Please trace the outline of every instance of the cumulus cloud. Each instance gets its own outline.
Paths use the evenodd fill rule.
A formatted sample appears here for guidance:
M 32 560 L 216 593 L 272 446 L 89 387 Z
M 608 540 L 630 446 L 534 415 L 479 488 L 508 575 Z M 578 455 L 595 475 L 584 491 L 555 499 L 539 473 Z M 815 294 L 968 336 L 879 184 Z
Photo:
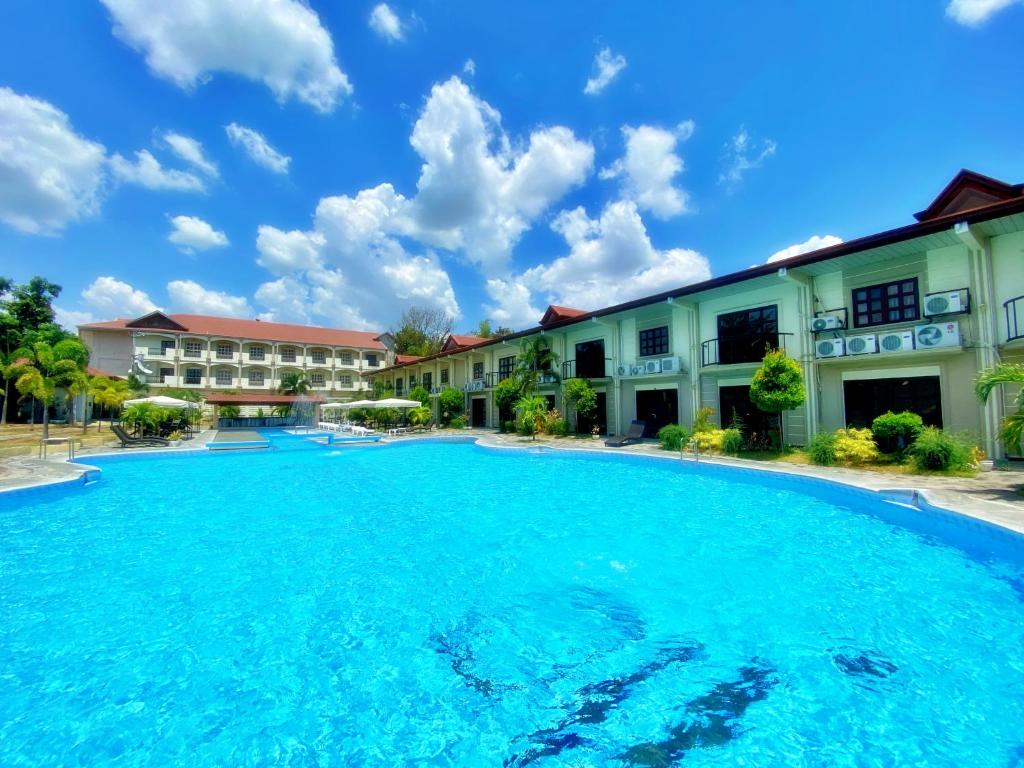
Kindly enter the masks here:
M 306 232 L 298 230 L 283 231 L 269 225 L 260 225 L 258 229 L 257 238 L 258 264 L 276 274 L 283 274 L 314 269 L 320 264 L 320 252 L 325 243 L 323 236 L 315 232 Z
M 990 17 L 1012 5 L 1020 4 L 1023 0 L 951 0 L 946 7 L 946 15 L 962 25 L 975 27 L 984 24 Z
M 253 311 L 245 297 L 230 295 L 224 292 L 207 289 L 195 281 L 189 280 L 175 280 L 167 284 L 168 295 L 175 310 L 180 312 L 235 317 L 252 317 Z
M 803 242 L 791 245 L 772 254 L 766 261 L 766 263 L 773 263 L 786 260 L 807 253 L 842 243 L 843 239 L 834 235 L 829 234 L 824 236 L 814 235 Z
M 279 152 L 271 145 L 262 134 L 255 130 L 232 122 L 224 128 L 233 146 L 242 148 L 254 162 L 275 173 L 283 174 L 287 173 L 291 161 L 290 157 Z
M 112 16 L 114 35 L 143 55 L 151 72 L 191 91 L 218 72 L 230 73 L 265 84 L 280 103 L 295 99 L 323 112 L 330 112 L 353 90 L 348 78 L 337 65 L 331 38 L 314 11 L 305 3 L 298 0 L 182 0 L 168 3 L 163 0 L 101 0 Z
M 386 3 L 378 3 L 371 12 L 368 21 L 370 28 L 377 34 L 390 42 L 401 41 L 404 36 L 403 27 L 398 17 Z
M 586 82 L 583 92 L 589 95 L 596 95 L 603 91 L 618 75 L 627 65 L 626 58 L 620 54 L 613 54 L 610 48 L 605 47 L 596 55 L 593 64 L 593 74 Z
M 174 132 L 166 132 L 163 136 L 164 141 L 177 156 L 210 178 L 217 178 L 219 174 L 217 165 L 205 156 L 201 142 L 193 138 Z
M 68 224 L 96 214 L 101 207 L 101 192 L 104 175 L 105 148 L 100 144 L 82 137 L 75 132 L 67 115 L 48 102 L 16 93 L 9 88 L 0 87 L 0 221 L 19 231 L 32 234 L 56 234 Z
M 69 331 L 74 332 L 79 325 L 95 322 L 97 318 L 90 312 L 77 310 L 66 309 L 53 304 L 56 324 Z
M 476 66 L 475 62 L 472 58 L 468 58 L 465 62 L 463 66 L 463 73 L 471 77 L 475 75 L 476 71 Z
M 127 283 L 110 276 L 102 276 L 95 279 L 81 294 L 85 302 L 101 316 L 106 319 L 139 317 L 155 310 L 160 309 L 145 292 L 137 289 Z
M 273 281 L 266 282 L 259 286 L 255 294 L 255 300 L 268 309 L 258 315 L 261 320 L 275 322 L 293 322 L 306 324 L 310 322 L 309 310 L 311 302 L 309 289 L 305 282 L 292 277 L 285 276 Z
M 140 150 L 135 153 L 134 163 L 116 152 L 110 159 L 109 164 L 114 177 L 123 183 L 137 185 L 152 190 L 162 190 L 188 192 L 201 192 L 205 190 L 205 183 L 200 177 L 190 172 L 166 168 L 147 150 Z
M 172 230 L 168 237 L 169 241 L 178 246 L 184 253 L 190 253 L 228 246 L 229 242 L 225 234 L 221 231 L 216 230 L 208 223 L 199 217 L 181 215 L 171 218 Z
M 687 140 L 694 132 L 694 124 L 691 119 L 680 124 L 672 131 L 644 124 L 637 127 L 623 126 L 622 131 L 626 146 L 625 156 L 600 172 L 601 178 L 608 179 L 621 178 L 623 195 L 637 204 L 640 209 L 652 212 L 657 218 L 666 219 L 690 211 L 689 193 L 675 186 L 674 179 L 684 168 L 683 160 L 676 151 L 678 142 Z
M 582 207 L 560 213 L 552 224 L 552 229 L 561 235 L 569 248 L 569 253 L 546 265 L 536 266 L 518 275 L 488 281 L 487 290 L 493 304 L 486 309 L 493 320 L 518 327 L 536 323 L 540 316 L 537 310 L 548 302 L 592 310 L 710 278 L 710 267 L 706 258 L 695 250 L 677 248 L 662 250 L 654 248 L 634 201 L 623 200 L 609 204 L 598 219 L 591 219 Z
M 726 165 L 719 177 L 719 183 L 729 186 L 736 186 L 741 182 L 747 171 L 760 167 L 765 160 L 775 154 L 777 147 L 776 143 L 769 139 L 758 142 L 753 141 L 745 128 L 741 127 L 740 131 L 727 143 L 725 157 Z

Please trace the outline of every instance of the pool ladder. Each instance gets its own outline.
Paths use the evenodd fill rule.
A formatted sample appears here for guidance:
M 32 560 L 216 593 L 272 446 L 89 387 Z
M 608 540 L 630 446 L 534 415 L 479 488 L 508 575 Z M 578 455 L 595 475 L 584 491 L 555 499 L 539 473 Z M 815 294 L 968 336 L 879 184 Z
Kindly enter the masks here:
M 698 441 L 694 438 L 693 438 L 684 445 L 681 442 L 680 457 L 683 460 L 686 449 L 691 449 L 695 463 L 699 463 L 700 457 L 700 450 Z

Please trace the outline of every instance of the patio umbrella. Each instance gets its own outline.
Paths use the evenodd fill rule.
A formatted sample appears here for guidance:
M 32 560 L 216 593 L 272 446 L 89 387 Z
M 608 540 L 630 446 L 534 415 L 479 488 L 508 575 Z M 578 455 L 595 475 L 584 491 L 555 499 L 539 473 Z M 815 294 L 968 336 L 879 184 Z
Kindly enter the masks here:
M 194 409 L 201 407 L 196 403 L 170 397 L 162 396 L 156 396 L 127 400 L 123 404 L 127 406 L 146 403 L 149 403 L 159 407 L 168 408 Z
M 371 401 L 367 407 L 380 408 L 412 408 L 419 407 L 423 404 L 417 400 L 410 400 L 398 398 L 389 398 L 376 401 Z
M 357 400 L 359 401 L 341 402 L 332 402 L 321 405 L 322 410 L 332 409 L 344 410 L 369 407 L 373 405 L 375 401 L 365 400 Z

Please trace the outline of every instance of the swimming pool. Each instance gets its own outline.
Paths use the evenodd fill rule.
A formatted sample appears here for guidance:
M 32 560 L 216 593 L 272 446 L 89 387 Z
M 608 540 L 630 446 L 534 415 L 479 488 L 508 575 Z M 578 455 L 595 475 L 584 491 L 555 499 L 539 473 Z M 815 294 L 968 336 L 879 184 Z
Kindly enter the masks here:
M 465 443 L 426 442 L 332 449 L 275 434 L 272 451 L 96 459 L 103 479 L 88 486 L 0 496 L 0 766 L 89 765 L 489 766 L 710 765 L 787 766 L 863 765 L 1008 766 L 1024 760 L 1024 562 L 1018 542 L 928 518 L 916 533 L 893 521 L 922 517 L 859 493 L 815 483 L 649 459 L 488 449 Z

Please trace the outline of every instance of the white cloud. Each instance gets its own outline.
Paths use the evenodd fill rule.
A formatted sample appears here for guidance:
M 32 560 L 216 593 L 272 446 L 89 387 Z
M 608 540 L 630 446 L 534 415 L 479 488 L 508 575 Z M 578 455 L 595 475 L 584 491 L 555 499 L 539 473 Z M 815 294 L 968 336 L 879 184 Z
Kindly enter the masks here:
M 56 323 L 68 331 L 75 332 L 77 327 L 83 324 L 95 322 L 96 318 L 93 314 L 87 311 L 72 310 L 53 305 Z
M 593 64 L 593 75 L 587 80 L 583 92 L 589 95 L 596 95 L 605 89 L 627 65 L 625 57 L 620 54 L 613 54 L 610 48 L 605 47 L 596 55 Z
M 19 231 L 32 234 L 55 234 L 70 223 L 95 214 L 100 210 L 106 148 L 75 133 L 67 115 L 48 102 L 19 94 L 6 87 L 0 87 L 0 221 Z
M 469 76 L 475 76 L 476 72 L 476 66 L 475 62 L 472 58 L 468 58 L 465 62 L 463 66 L 463 73 Z
M 299 279 L 287 276 L 261 284 L 255 294 L 255 300 L 268 309 L 260 314 L 259 318 L 265 321 L 309 323 L 310 292 L 308 286 Z
M 234 146 L 243 148 L 252 160 L 270 171 L 281 174 L 287 173 L 291 158 L 279 152 L 269 144 L 264 136 L 253 129 L 234 123 L 230 123 L 225 130 L 231 142 Z
M 179 215 L 171 219 L 173 229 L 167 239 L 185 253 L 189 253 L 227 246 L 229 242 L 225 234 L 221 231 L 216 230 L 208 223 L 200 218 L 192 216 Z
M 258 230 L 256 247 L 259 253 L 257 264 L 276 274 L 287 274 L 291 272 L 315 269 L 321 262 L 320 251 L 324 244 L 323 236 L 315 232 L 311 233 L 295 230 L 286 232 L 267 225 L 260 225 Z
M 369 27 L 376 33 L 391 42 L 403 40 L 404 34 L 403 27 L 398 17 L 386 3 L 380 3 L 373 8 L 368 20 Z
M 673 180 L 684 168 L 683 160 L 676 152 L 677 142 L 687 140 L 693 133 L 694 125 L 692 119 L 682 123 L 673 131 L 647 125 L 635 127 L 623 126 L 622 131 L 626 144 L 625 156 L 601 171 L 600 176 L 605 179 L 622 178 L 623 196 L 636 202 L 640 209 L 649 211 L 659 218 L 665 219 L 690 211 L 689 193 L 673 185 Z
M 322 112 L 329 112 L 354 89 L 336 62 L 332 40 L 315 12 L 298 0 L 142 0 L 101 0 L 113 17 L 115 36 L 144 55 L 148 66 L 153 73 L 189 91 L 206 81 L 216 72 L 231 73 L 265 84 L 280 102 L 296 99 Z
M 192 173 L 174 169 L 166 169 L 147 149 L 135 152 L 136 159 L 134 163 L 116 152 L 110 159 L 109 164 L 114 177 L 124 183 L 137 185 L 152 190 L 166 190 L 188 192 L 200 192 L 205 190 L 205 184 L 201 178 Z
M 951 0 L 946 7 L 946 15 L 965 26 L 979 26 L 987 21 L 990 17 L 1012 5 L 1021 3 L 1021 0 Z
M 214 162 L 205 157 L 202 145 L 198 140 L 173 132 L 166 132 L 162 137 L 171 150 L 183 160 L 188 163 L 207 176 L 213 178 L 217 178 L 219 174 L 217 166 Z
M 167 291 L 174 309 L 180 312 L 232 317 L 253 317 L 253 311 L 245 297 L 235 296 L 215 290 L 210 290 L 191 280 L 176 280 L 167 283 Z
M 745 128 L 741 127 L 739 132 L 726 144 L 726 167 L 719 177 L 719 183 L 734 186 L 740 183 L 747 171 L 760 167 L 765 160 L 775 154 L 777 146 L 773 140 L 765 139 L 759 144 L 751 139 Z
M 791 245 L 772 254 L 766 261 L 766 263 L 772 263 L 788 259 L 814 251 L 842 243 L 843 239 L 837 236 L 829 234 L 824 236 L 814 235 L 809 238 L 804 242 Z
M 122 281 L 110 276 L 102 276 L 95 279 L 81 294 L 86 303 L 105 319 L 124 318 L 135 318 L 159 309 L 146 293 Z
M 552 224 L 552 229 L 563 236 L 570 252 L 548 264 L 534 267 L 521 274 L 487 282 L 487 291 L 494 304 L 487 308 L 488 316 L 499 322 L 519 327 L 536 323 L 539 319 L 538 308 L 550 302 L 589 310 L 612 305 L 709 278 L 711 269 L 706 258 L 696 251 L 679 248 L 660 250 L 653 246 L 634 201 L 618 201 L 607 205 L 599 219 L 591 219 L 582 208 L 561 212 Z

